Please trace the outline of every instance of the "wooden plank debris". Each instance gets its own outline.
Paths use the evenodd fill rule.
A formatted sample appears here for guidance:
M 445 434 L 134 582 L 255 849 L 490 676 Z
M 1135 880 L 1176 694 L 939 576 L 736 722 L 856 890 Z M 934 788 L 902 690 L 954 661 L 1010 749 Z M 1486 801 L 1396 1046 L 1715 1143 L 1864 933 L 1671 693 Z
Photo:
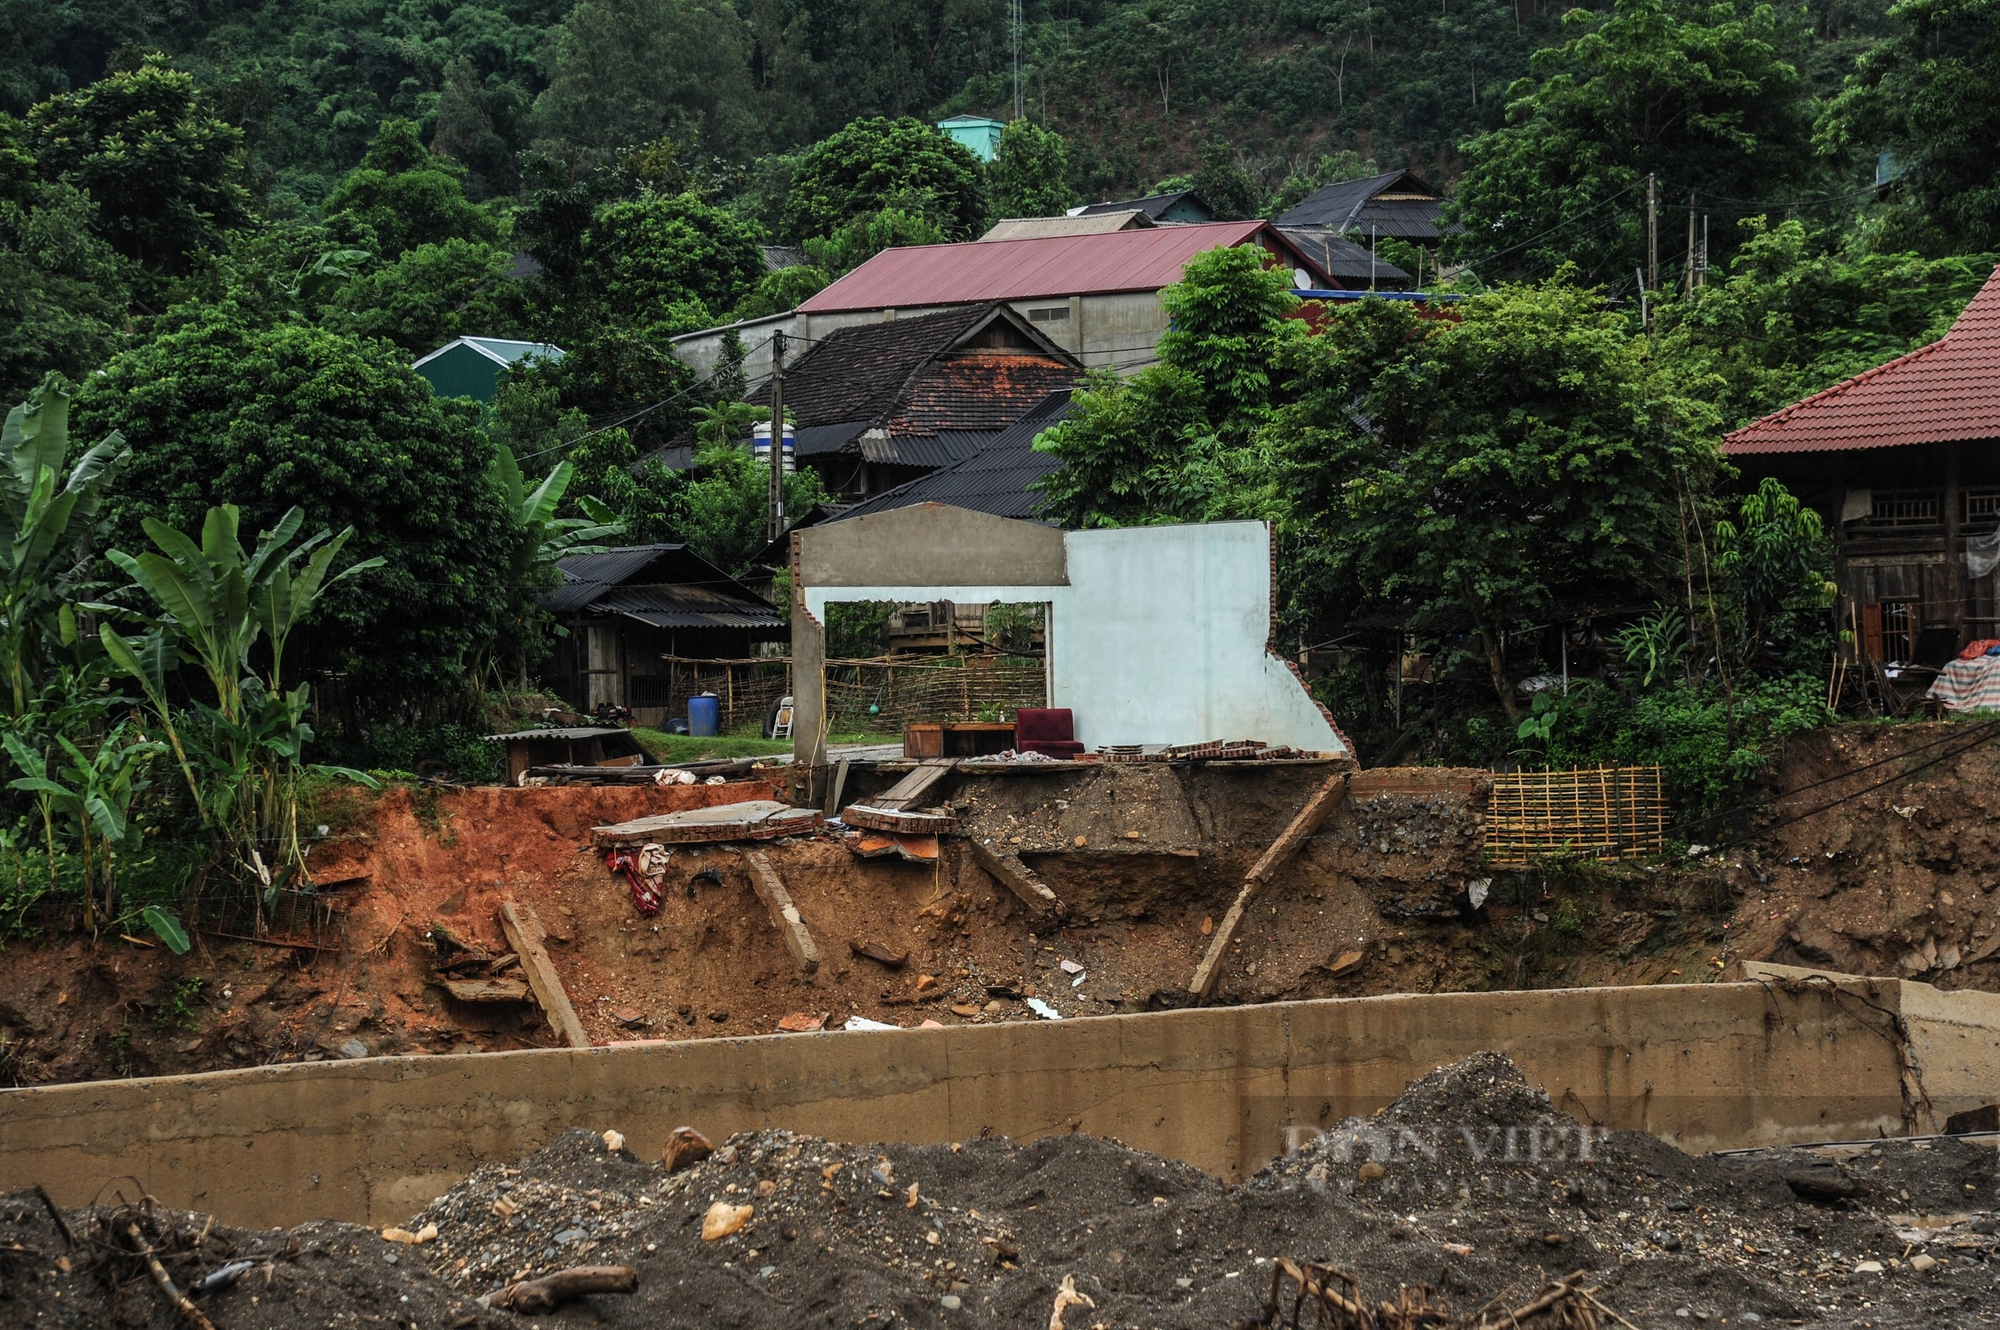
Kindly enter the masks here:
M 442 985 L 455 1000 L 471 1003 L 501 1003 L 526 1001 L 531 993 L 528 983 L 520 979 L 442 979 Z
M 1265 852 L 1249 872 L 1234 902 L 1214 934 L 1190 985 L 1190 993 L 1200 999 L 1211 995 L 1219 979 L 1220 972 L 1248 906 L 1261 886 L 1302 849 L 1328 818 L 1348 798 L 1349 772 L 1337 772 L 1317 789 L 1284 832 Z
M 818 809 L 800 808 L 770 800 L 754 800 L 650 816 L 593 828 L 592 843 L 601 848 L 649 843 L 674 844 L 752 841 L 811 834 L 824 825 L 824 816 Z
M 508 899 L 500 907 L 500 920 L 510 946 L 519 957 L 524 977 L 552 1027 L 572 1048 L 589 1048 L 590 1042 L 549 959 L 544 943 L 544 928 L 532 909 Z
M 850 806 L 841 813 L 841 820 L 850 826 L 886 832 L 922 835 L 948 834 L 957 830 L 958 818 L 949 814 L 920 812 L 857 804 Z
M 959 758 L 931 758 L 923 761 L 887 791 L 873 799 L 871 806 L 880 809 L 899 811 L 911 809 L 919 804 L 926 793 L 959 764 Z
M 786 945 L 802 972 L 809 974 L 816 972 L 821 960 L 818 949 L 775 867 L 762 850 L 745 850 L 740 853 L 748 866 L 753 887 L 766 906 Z
M 1039 923 L 1052 923 L 1061 914 L 1061 904 L 1056 896 L 1013 851 L 973 837 L 970 842 L 975 858 L 982 868 L 1017 896 L 1029 909 Z

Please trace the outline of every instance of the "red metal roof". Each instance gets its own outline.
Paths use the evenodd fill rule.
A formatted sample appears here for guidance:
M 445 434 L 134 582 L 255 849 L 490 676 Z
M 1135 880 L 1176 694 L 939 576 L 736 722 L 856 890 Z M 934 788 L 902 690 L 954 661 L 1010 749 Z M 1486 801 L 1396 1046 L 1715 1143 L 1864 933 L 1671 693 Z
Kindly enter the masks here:
M 1731 455 L 1829 451 L 2000 438 L 2000 267 L 1996 270 L 1942 339 L 1825 390 L 1725 436 L 1724 451 Z
M 1263 220 L 1163 226 L 1102 234 L 905 247 L 882 251 L 800 305 L 805 313 L 916 307 L 1159 289 L 1181 280 L 1183 264 L 1202 251 L 1257 241 L 1283 255 L 1287 265 L 1317 269 Z

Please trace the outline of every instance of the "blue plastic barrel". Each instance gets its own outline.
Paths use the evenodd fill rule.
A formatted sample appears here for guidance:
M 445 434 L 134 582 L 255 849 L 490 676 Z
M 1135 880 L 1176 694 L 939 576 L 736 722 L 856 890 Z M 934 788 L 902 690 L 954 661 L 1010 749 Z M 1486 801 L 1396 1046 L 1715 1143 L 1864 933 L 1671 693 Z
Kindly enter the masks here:
M 691 696 L 688 700 L 690 735 L 700 737 L 711 737 L 717 735 L 719 727 L 719 701 L 716 695 L 708 693 Z

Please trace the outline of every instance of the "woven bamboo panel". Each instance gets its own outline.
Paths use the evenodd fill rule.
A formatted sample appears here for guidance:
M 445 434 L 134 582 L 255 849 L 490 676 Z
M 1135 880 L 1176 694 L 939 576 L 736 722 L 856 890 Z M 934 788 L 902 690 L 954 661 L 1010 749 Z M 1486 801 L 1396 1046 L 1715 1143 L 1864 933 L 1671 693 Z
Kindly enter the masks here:
M 985 711 L 1009 716 L 1020 708 L 1046 706 L 1046 676 L 1042 663 L 1008 664 L 1001 659 L 971 658 L 959 663 L 924 663 L 829 662 L 825 679 L 826 709 L 836 732 L 875 730 L 900 734 L 905 724 L 914 721 L 946 722 L 978 720 Z
M 1485 860 L 1494 868 L 1526 868 L 1541 860 L 1559 857 L 1581 857 L 1604 861 L 1646 857 L 1663 850 L 1667 813 L 1659 767 L 1608 767 L 1563 771 L 1496 774 L 1486 817 Z

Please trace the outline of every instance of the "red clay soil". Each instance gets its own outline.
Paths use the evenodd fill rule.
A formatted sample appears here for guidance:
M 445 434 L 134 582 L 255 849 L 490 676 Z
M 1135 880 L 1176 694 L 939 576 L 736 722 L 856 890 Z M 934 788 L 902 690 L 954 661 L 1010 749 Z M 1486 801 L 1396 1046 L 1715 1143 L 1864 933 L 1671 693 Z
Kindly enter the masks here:
M 0 1085 L 171 1073 L 336 1056 L 510 1049 L 557 1042 L 541 1012 L 527 1004 L 467 1006 L 448 997 L 433 974 L 432 924 L 504 953 L 496 910 L 508 898 L 534 910 L 550 933 L 550 957 L 592 1042 L 771 1033 L 787 1015 L 916 1023 L 1034 1019 L 1028 996 L 1068 1016 L 1175 1006 L 1247 867 L 1327 773 L 1306 765 L 1285 771 L 1123 769 L 971 780 L 947 795 L 969 833 L 1019 851 L 1069 909 L 1061 929 L 1037 936 L 1017 900 L 976 865 L 963 838 L 947 838 L 936 866 L 854 859 L 832 836 L 765 845 L 825 958 L 811 978 L 800 974 L 731 846 L 674 849 L 661 913 L 644 920 L 588 840 L 591 826 L 661 811 L 777 795 L 766 780 L 681 788 L 409 789 L 335 796 L 313 816 L 334 826 L 310 859 L 318 881 L 367 880 L 329 892 L 342 908 L 314 951 L 202 935 L 187 958 L 113 939 L 13 943 L 0 957 Z M 1218 1002 L 1615 983 L 1711 982 L 1731 959 L 1764 959 L 2000 989 L 1999 742 L 1923 767 L 1981 731 L 1955 726 L 1839 727 L 1799 741 L 1771 778 L 1770 794 L 1842 777 L 1734 824 L 1748 830 L 1847 794 L 1848 803 L 1723 852 L 1652 867 L 1575 867 L 1493 876 L 1486 908 L 1461 914 L 1449 902 L 1480 874 L 1478 809 L 1449 793 L 1398 792 L 1351 800 L 1254 905 L 1222 976 Z M 909 955 L 898 970 L 851 953 L 850 941 Z

